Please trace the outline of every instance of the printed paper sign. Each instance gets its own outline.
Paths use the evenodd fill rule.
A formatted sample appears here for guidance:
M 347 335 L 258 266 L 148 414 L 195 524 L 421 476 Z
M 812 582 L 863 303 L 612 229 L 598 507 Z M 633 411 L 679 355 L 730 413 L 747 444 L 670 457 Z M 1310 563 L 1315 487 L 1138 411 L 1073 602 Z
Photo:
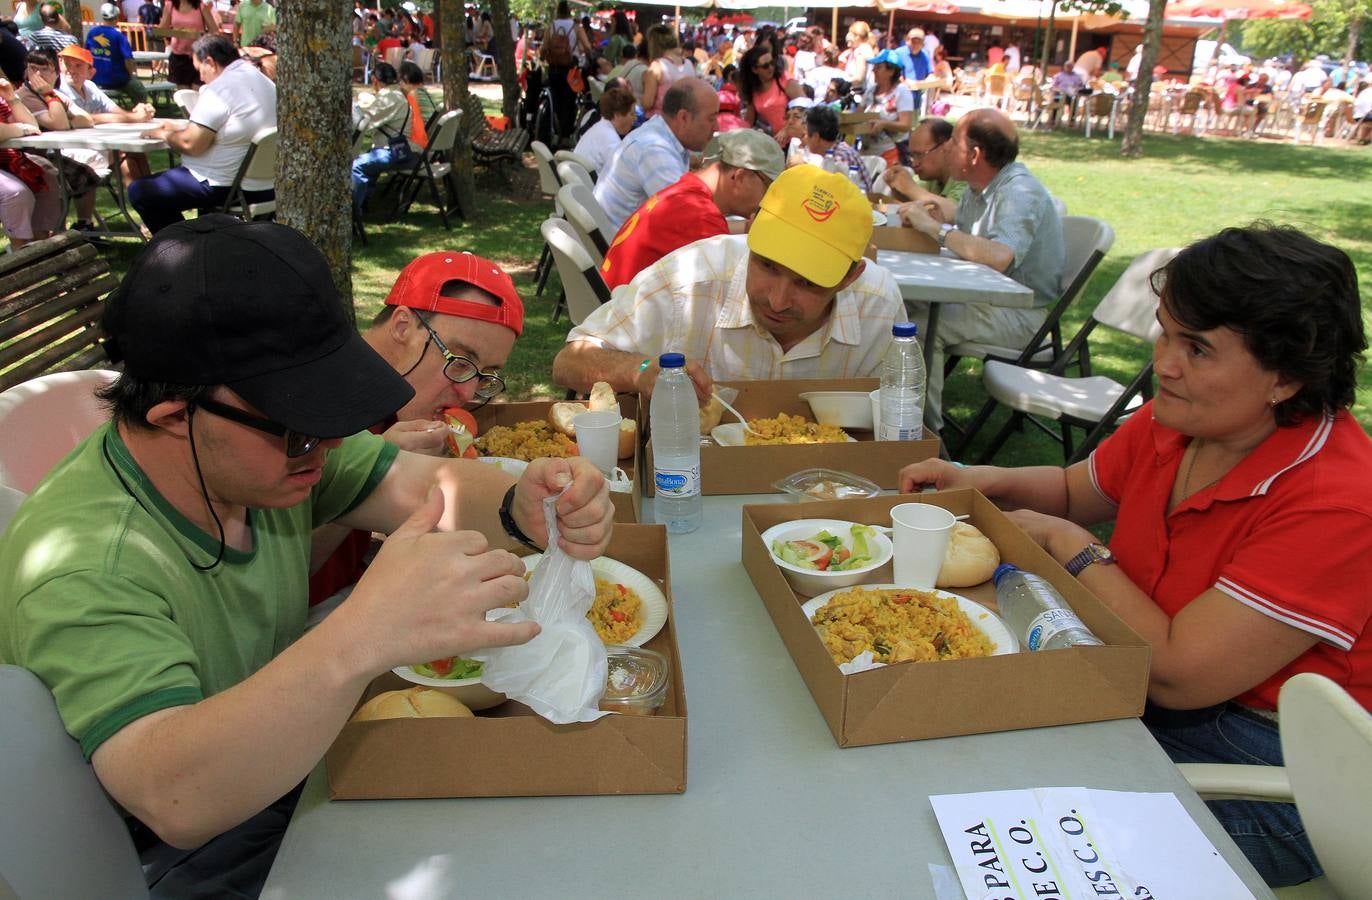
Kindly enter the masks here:
M 965 895 L 972 900 L 1164 900 L 1176 897 L 1249 898 L 1253 896 L 1172 794 L 1105 791 L 1082 788 L 1044 788 L 1040 789 L 934 796 L 930 799 Z

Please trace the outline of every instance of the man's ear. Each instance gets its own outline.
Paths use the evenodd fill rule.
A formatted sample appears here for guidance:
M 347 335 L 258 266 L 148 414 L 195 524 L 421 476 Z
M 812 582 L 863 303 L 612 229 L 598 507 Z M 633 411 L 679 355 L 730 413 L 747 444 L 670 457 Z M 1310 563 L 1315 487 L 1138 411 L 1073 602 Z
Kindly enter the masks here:
M 859 278 L 865 270 L 866 263 L 866 259 L 859 259 L 853 266 L 841 282 L 834 288 L 835 292 L 841 291 L 849 287 Z
M 167 400 L 156 404 L 149 409 L 145 417 L 147 424 L 153 428 L 183 439 L 188 438 L 190 414 L 188 402 L 182 400 Z

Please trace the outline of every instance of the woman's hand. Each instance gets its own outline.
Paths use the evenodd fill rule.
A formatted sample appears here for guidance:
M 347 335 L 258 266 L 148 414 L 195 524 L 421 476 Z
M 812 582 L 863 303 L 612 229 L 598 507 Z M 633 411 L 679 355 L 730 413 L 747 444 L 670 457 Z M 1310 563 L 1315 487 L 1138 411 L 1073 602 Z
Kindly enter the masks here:
M 967 469 L 937 457 L 902 467 L 898 479 L 900 493 L 911 493 L 930 488 L 937 490 L 948 490 L 976 486 Z

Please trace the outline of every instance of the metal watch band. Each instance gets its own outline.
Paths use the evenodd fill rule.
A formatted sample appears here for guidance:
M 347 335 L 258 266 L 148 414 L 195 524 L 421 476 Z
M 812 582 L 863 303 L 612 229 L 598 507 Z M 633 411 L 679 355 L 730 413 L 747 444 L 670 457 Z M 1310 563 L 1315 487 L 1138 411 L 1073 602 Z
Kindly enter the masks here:
M 1068 573 L 1074 577 L 1094 563 L 1115 564 L 1114 554 L 1104 545 L 1093 542 L 1085 547 L 1077 554 L 1067 561 L 1064 567 Z
M 502 527 L 511 538 L 534 551 L 541 552 L 542 548 L 532 541 L 522 530 L 516 522 L 511 511 L 512 504 L 517 485 L 511 485 L 504 496 L 499 511 L 499 517 Z

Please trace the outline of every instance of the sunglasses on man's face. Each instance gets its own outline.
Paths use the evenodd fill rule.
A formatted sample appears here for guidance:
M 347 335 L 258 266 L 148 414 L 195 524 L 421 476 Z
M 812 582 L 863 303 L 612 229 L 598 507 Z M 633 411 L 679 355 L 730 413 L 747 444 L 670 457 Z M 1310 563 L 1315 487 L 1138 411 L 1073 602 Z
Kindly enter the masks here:
M 305 456 L 320 443 L 321 438 L 304 435 L 293 431 L 271 420 L 256 416 L 235 407 L 209 399 L 202 399 L 197 401 L 188 408 L 192 414 L 196 408 L 200 408 L 214 415 L 271 435 L 285 438 L 285 453 L 288 458 L 297 458 Z

